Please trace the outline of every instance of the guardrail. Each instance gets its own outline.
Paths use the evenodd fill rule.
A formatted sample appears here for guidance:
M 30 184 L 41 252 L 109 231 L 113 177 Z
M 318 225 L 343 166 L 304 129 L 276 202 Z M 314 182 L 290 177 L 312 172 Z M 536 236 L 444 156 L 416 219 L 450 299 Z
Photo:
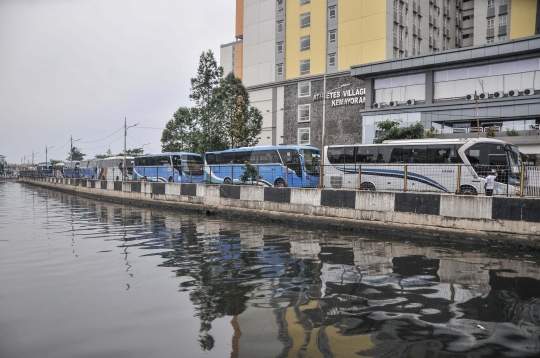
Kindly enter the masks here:
M 507 166 L 498 166 L 478 165 L 472 166 L 453 164 L 399 164 L 344 164 L 324 166 L 324 186 L 328 188 L 412 192 L 432 192 L 471 195 L 485 195 L 486 191 L 484 187 L 485 179 L 493 170 L 497 170 L 498 174 L 493 192 L 497 196 L 540 196 L 540 167 L 532 166 L 525 166 L 514 168 Z

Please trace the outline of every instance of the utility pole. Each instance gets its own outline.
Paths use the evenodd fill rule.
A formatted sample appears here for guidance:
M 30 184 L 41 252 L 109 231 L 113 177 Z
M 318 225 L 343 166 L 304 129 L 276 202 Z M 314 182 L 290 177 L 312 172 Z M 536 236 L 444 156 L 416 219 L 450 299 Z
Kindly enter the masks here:
M 134 127 L 138 125 L 138 123 L 131 126 L 127 127 L 127 117 L 125 117 L 125 122 L 124 126 L 125 130 L 124 135 L 124 150 L 123 163 L 122 172 L 123 176 L 122 177 L 122 181 L 125 181 L 126 179 L 126 174 L 125 176 L 126 168 L 126 152 L 127 130 L 132 127 Z
M 478 98 L 479 98 L 476 91 L 475 92 L 475 97 L 476 107 L 476 111 L 477 129 L 477 133 L 479 139 L 480 137 L 480 123 L 478 113 Z
M 47 157 L 48 159 L 47 152 L 48 154 L 48 149 L 51 149 L 55 146 L 49 147 L 46 146 L 46 159 L 45 163 L 47 168 L 48 168 L 48 161 Z

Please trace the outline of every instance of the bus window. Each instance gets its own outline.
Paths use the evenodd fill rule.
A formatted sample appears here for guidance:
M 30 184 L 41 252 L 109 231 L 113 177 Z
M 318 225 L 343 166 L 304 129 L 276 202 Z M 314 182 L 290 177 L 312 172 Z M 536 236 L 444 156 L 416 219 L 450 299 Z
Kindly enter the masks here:
M 363 147 L 357 147 L 357 151 L 356 160 L 357 163 L 375 163 L 377 162 L 378 152 L 378 147 L 367 147 L 361 146 Z
M 177 155 L 173 155 L 172 158 L 172 163 L 175 168 L 180 167 L 181 167 L 181 160 L 180 156 Z
M 284 164 L 300 164 L 300 160 L 298 152 L 294 149 L 279 149 L 278 151 L 281 157 Z
M 488 164 L 489 157 L 490 145 L 486 143 L 480 143 L 472 146 L 465 151 L 465 155 L 471 164 Z
M 344 147 L 344 162 L 347 164 L 353 164 L 355 163 L 354 148 L 355 147 Z
M 429 145 L 427 151 L 427 162 L 436 164 L 443 163 L 453 163 L 455 158 L 456 152 L 453 145 Z
M 203 161 L 201 157 L 197 155 L 182 155 L 183 171 L 189 174 L 194 175 L 203 175 L 203 169 L 204 165 Z
M 377 157 L 377 163 L 390 163 L 391 161 L 391 157 L 392 149 L 394 149 L 390 146 L 380 146 L 379 149 Z
M 404 146 L 403 149 L 403 158 L 402 158 L 405 163 L 428 163 L 427 146 Z
M 266 150 L 258 151 L 254 150 L 251 155 L 250 160 L 251 164 L 263 164 L 280 163 L 280 161 L 275 150 Z
M 214 154 L 206 154 L 206 160 L 207 164 L 216 164 L 216 155 Z
M 328 161 L 332 164 L 342 164 L 343 162 L 343 147 L 334 147 L 330 148 L 330 146 L 327 150 Z
M 403 161 L 403 148 L 401 147 L 393 147 L 392 149 L 391 147 L 391 152 L 390 163 L 402 163 Z
M 247 161 L 249 161 L 252 153 L 252 151 L 242 151 L 240 152 L 236 152 L 235 154 L 234 161 L 235 159 L 235 164 L 243 164 Z
M 490 154 L 489 157 L 489 165 L 492 166 L 506 166 L 507 164 L 507 159 L 506 154 Z
M 158 157 L 157 158 L 157 165 L 160 166 L 171 165 L 171 161 L 170 156 L 160 156 Z
M 234 152 L 228 152 L 226 153 L 222 153 L 219 163 L 220 164 L 233 164 L 234 162 Z

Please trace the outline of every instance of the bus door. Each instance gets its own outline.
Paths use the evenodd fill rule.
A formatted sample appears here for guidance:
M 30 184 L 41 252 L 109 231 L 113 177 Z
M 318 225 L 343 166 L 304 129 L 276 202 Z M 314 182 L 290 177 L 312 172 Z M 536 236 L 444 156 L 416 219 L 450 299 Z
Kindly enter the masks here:
M 282 162 L 286 165 L 288 169 L 293 171 L 297 175 L 292 175 L 288 173 L 288 177 L 286 181 L 289 187 L 294 186 L 301 186 L 302 176 L 302 172 L 300 156 L 297 150 L 291 149 L 279 149 L 278 151 L 282 158 Z

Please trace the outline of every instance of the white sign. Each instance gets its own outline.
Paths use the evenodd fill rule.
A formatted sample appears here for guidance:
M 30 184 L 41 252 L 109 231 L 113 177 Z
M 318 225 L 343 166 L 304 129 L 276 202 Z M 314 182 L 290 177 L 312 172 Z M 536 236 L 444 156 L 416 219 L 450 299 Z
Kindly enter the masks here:
M 332 107 L 337 106 L 358 104 L 365 103 L 365 88 L 358 89 L 351 89 L 342 91 L 338 91 L 330 92 L 326 93 L 326 99 L 332 99 L 331 105 Z M 324 94 L 315 94 L 313 97 L 313 101 L 323 100 Z

